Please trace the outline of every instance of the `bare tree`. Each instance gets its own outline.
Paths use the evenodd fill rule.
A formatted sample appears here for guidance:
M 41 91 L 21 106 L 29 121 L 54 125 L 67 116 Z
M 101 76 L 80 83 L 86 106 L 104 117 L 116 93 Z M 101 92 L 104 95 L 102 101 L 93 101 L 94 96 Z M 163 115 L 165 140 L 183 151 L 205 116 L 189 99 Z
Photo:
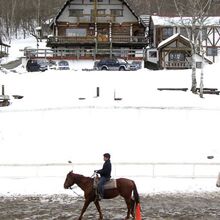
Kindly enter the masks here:
M 191 90 L 193 93 L 197 93 L 196 67 L 196 54 L 200 52 L 202 55 L 203 59 L 202 64 L 202 68 L 200 82 L 201 92 L 203 95 L 203 73 L 204 53 L 202 45 L 202 33 L 204 25 L 205 20 L 208 18 L 208 12 L 212 3 L 212 0 L 174 0 L 174 3 L 176 7 L 178 13 L 181 19 L 181 24 L 185 27 L 188 37 L 190 43 L 192 60 L 192 83 Z M 190 16 L 188 18 L 184 17 L 186 16 Z
M 10 41 L 11 37 L 17 35 L 18 31 L 23 31 L 23 36 L 26 37 L 26 34 L 31 32 L 35 29 L 36 25 L 40 26 L 43 19 L 45 21 L 55 15 L 62 6 L 66 0 L 43 0 L 45 1 L 37 0 L 0 0 L 0 34 L 3 39 Z

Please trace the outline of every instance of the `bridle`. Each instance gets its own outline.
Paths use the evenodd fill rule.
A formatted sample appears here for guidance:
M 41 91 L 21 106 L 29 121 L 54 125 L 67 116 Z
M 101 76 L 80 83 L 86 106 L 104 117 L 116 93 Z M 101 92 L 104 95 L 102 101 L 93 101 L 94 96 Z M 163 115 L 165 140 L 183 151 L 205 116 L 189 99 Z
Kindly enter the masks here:
M 70 186 L 69 189 L 72 190 L 73 193 L 75 194 L 79 197 L 81 196 L 79 194 L 75 192 L 74 188 L 75 188 L 79 187 L 76 185 L 74 186 Z M 98 175 L 96 174 L 98 173 L 94 172 L 91 177 L 92 178 L 96 176 L 94 175 Z

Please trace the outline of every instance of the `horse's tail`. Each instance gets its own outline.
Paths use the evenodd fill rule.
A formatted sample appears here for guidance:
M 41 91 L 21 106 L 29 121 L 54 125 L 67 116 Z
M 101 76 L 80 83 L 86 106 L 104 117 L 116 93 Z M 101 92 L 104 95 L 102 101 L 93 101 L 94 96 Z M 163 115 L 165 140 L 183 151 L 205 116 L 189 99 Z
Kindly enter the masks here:
M 140 199 L 137 189 L 135 182 L 133 181 L 134 186 L 133 193 L 135 204 L 136 208 L 135 209 L 135 218 L 136 220 L 140 220 L 142 219 L 141 216 L 141 210 L 140 203 Z
M 133 190 L 133 194 L 134 198 L 136 204 L 140 203 L 140 199 L 137 189 L 135 182 L 133 181 L 134 186 Z

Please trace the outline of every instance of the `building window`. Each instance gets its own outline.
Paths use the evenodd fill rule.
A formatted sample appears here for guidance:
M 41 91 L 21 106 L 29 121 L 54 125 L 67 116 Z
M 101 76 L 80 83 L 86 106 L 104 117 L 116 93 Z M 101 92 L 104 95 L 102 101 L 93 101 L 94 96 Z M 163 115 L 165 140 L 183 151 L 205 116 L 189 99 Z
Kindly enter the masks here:
M 121 9 L 111 9 L 111 15 L 115 17 L 122 17 L 123 15 L 123 10 Z
M 218 51 L 216 47 L 207 47 L 207 56 L 218 56 Z
M 185 54 L 184 53 L 175 51 L 176 52 L 170 52 L 169 55 L 169 61 L 185 61 Z
M 79 17 L 83 16 L 83 9 L 69 9 L 69 17 Z
M 157 58 L 157 51 L 149 51 L 149 57 L 152 58 Z
M 80 28 L 72 28 L 70 29 L 66 29 L 66 36 L 71 37 L 85 37 L 87 32 L 86 33 L 86 29 Z
M 106 11 L 105 9 L 97 9 L 97 11 L 96 15 L 99 16 L 104 16 Z M 91 13 L 94 17 L 95 13 L 94 15 L 95 10 L 94 11 L 92 8 Z
M 180 34 L 185 37 L 188 38 L 188 36 L 186 28 L 182 28 L 181 26 L 180 30 Z
M 162 39 L 164 40 L 168 38 L 173 35 L 173 28 L 171 27 L 165 27 L 167 28 L 163 28 L 162 33 Z
M 97 15 L 100 16 L 105 15 L 105 11 L 107 10 L 104 9 L 97 9 Z

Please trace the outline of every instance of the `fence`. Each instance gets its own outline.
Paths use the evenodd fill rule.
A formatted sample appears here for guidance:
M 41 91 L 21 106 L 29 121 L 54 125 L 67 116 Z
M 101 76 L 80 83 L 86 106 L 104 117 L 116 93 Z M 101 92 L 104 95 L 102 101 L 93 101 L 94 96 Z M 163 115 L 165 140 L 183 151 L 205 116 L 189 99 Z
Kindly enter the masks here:
M 220 163 L 113 163 L 112 175 L 114 178 L 121 177 L 131 177 L 166 178 L 216 178 L 218 174 L 220 167 Z M 74 172 L 89 176 L 93 175 L 93 170 L 99 168 L 103 165 L 99 163 L 53 163 L 49 164 L 0 164 L 0 178 L 21 178 L 44 177 L 61 177 L 65 176 L 68 171 L 74 170 Z
M 143 49 L 110 49 L 112 48 L 101 49 L 95 50 L 97 49 L 32 49 L 28 48 L 28 49 L 21 50 L 19 51 L 23 52 L 25 57 L 30 58 L 35 58 L 56 59 L 77 59 L 75 60 L 84 59 L 91 59 L 95 60 L 95 59 L 100 57 L 101 56 L 107 56 L 112 57 L 112 56 L 125 58 L 128 59 L 134 59 L 143 60 L 145 55 L 145 50 Z

